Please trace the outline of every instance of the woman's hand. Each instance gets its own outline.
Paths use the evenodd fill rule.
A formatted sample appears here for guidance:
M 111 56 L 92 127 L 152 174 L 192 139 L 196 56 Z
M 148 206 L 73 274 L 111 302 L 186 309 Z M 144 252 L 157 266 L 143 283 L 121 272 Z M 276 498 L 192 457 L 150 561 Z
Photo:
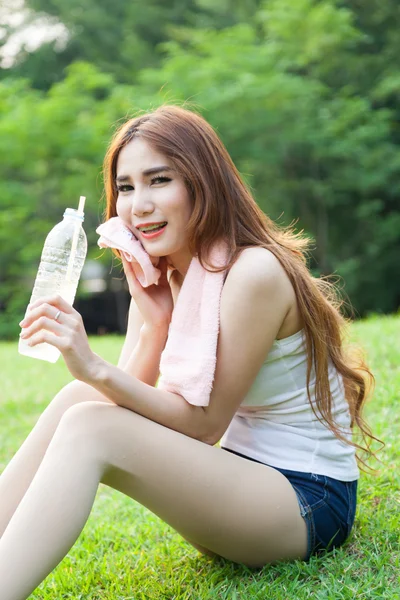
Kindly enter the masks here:
M 124 258 L 122 253 L 121 257 L 130 292 L 140 311 L 144 320 L 144 324 L 148 327 L 168 327 L 171 320 L 174 306 L 170 285 L 167 276 L 168 265 L 166 257 L 161 257 L 157 268 L 160 268 L 161 274 L 158 283 L 144 289 L 135 275 L 131 263 Z
M 37 300 L 29 306 L 29 310 L 24 318 L 19 324 L 23 329 L 20 337 L 32 347 L 43 342 L 47 343 L 59 349 L 63 356 L 68 369 L 75 379 L 89 383 L 95 379 L 101 365 L 104 361 L 90 349 L 86 333 L 81 315 L 59 295 L 44 297 Z M 55 319 L 58 311 L 61 311 L 56 321 Z

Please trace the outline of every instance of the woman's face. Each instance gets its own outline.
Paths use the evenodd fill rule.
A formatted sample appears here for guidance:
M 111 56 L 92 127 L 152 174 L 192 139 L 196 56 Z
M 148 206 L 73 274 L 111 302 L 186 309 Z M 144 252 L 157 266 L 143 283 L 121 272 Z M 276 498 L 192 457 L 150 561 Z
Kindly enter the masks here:
M 192 211 L 192 203 L 183 178 L 173 169 L 172 164 L 165 156 L 153 150 L 151 146 L 139 138 L 135 138 L 120 151 L 117 163 L 117 171 L 116 182 L 118 193 L 116 209 L 118 215 L 141 242 L 148 254 L 156 257 L 167 256 L 169 263 L 174 265 L 184 276 L 192 258 L 187 247 L 187 227 Z M 147 240 L 138 228 L 141 224 L 168 222 L 161 235 Z

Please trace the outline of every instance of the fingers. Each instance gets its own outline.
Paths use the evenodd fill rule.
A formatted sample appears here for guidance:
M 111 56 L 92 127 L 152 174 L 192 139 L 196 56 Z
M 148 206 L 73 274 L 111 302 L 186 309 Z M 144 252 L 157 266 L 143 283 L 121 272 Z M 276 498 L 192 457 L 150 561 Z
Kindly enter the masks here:
M 59 309 L 60 310 L 68 314 L 72 314 L 76 313 L 75 309 L 65 300 L 58 294 L 52 294 L 54 295 L 45 296 L 38 299 L 34 302 L 28 307 L 30 311 L 41 305 L 46 303 L 58 309 L 54 313 L 53 317 Z
M 133 295 L 133 292 L 138 292 L 143 291 L 143 288 L 136 276 L 132 266 L 132 263 L 126 260 L 122 254 L 121 257 L 123 264 L 125 274 L 128 284 L 131 295 Z
M 68 340 L 75 335 L 81 330 L 83 323 L 81 315 L 64 300 L 58 295 L 45 297 L 39 299 L 32 304 L 32 309 L 28 311 L 25 317 L 19 324 L 23 329 L 20 336 L 29 346 L 34 346 L 38 344 L 46 342 L 56 347 L 61 351 L 65 350 Z M 54 319 L 57 314 L 58 316 L 57 320 Z
M 131 267 L 131 263 L 128 261 L 127 260 L 121 252 L 121 260 L 123 264 L 124 269 L 129 270 L 129 267 Z
M 80 315 L 71 305 L 58 295 L 43 297 L 37 300 L 28 307 L 28 310 L 24 318 L 19 324 L 24 330 L 30 334 L 42 327 L 59 334 L 67 317 L 77 322 L 81 319 Z M 57 321 L 54 319 L 59 313 Z
M 56 322 L 55 317 L 61 309 L 54 305 L 47 302 L 43 302 L 44 297 L 41 304 L 37 306 L 36 302 L 31 305 L 35 308 L 29 309 L 23 320 L 18 324 L 25 329 L 35 321 L 41 317 L 46 317 L 50 320 L 52 320 L 56 323 L 60 324 L 62 321 L 62 310 Z
M 29 345 L 33 345 L 41 341 L 47 340 L 50 334 L 52 338 L 58 337 L 63 333 L 64 327 L 57 321 L 52 318 L 42 316 L 35 320 L 30 326 L 23 329 L 20 335 L 22 339 L 26 340 Z
M 61 351 L 65 348 L 64 338 L 63 338 L 43 329 L 42 330 L 26 340 L 27 344 L 32 347 L 42 343 L 47 343 L 55 347 Z

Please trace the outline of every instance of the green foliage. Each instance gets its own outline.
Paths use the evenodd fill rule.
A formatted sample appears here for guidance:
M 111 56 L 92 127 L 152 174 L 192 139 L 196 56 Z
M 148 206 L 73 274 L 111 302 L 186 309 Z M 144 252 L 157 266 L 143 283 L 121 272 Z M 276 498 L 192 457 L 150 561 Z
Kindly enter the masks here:
M 398 310 L 400 290 L 396 276 L 400 242 L 399 113 L 400 73 L 397 63 L 399 45 L 396 26 L 400 12 L 394 2 L 345 3 L 332 0 L 280 0 L 212 3 L 207 0 L 179 0 L 166 4 L 155 0 L 149 3 L 118 3 L 111 12 L 108 0 L 65 3 L 60 0 L 29 0 L 28 6 L 62 20 L 70 30 L 70 42 L 59 56 L 49 47 L 42 49 L 52 60 L 50 71 L 41 70 L 40 55 L 19 62 L 0 83 L 0 337 L 16 336 L 19 321 L 28 300 L 46 234 L 61 218 L 65 206 L 76 206 L 80 195 L 87 195 L 85 227 L 89 243 L 89 257 L 98 257 L 96 228 L 103 212 L 101 168 L 104 153 L 115 126 L 140 110 L 150 110 L 165 102 L 184 103 L 202 113 L 216 129 L 263 210 L 283 225 L 298 219 L 297 227 L 316 240 L 310 266 L 314 274 L 336 273 L 344 278 L 345 290 L 359 315 Z M 31 87 L 37 69 L 52 85 L 46 92 Z M 57 62 L 62 54 L 63 67 L 55 72 Z M 88 60 L 76 62 L 77 55 Z
M 255 20 L 262 28 L 262 32 L 254 25 L 244 24 L 220 31 L 196 31 L 185 44 L 170 42 L 163 46 L 167 56 L 162 69 L 141 71 L 140 83 L 152 92 L 162 89 L 162 99 L 192 99 L 218 130 L 242 173 L 251 175 L 248 179 L 263 210 L 276 219 L 284 212 L 284 223 L 300 217 L 299 225 L 315 236 L 317 246 L 312 266 L 320 273 L 328 274 L 334 271 L 345 277 L 348 293 L 358 312 L 396 310 L 399 302 L 399 285 L 389 274 L 395 267 L 395 254 L 400 244 L 399 207 L 393 201 L 392 185 L 397 188 L 400 163 L 391 134 L 393 112 L 385 106 L 375 107 L 371 98 L 356 93 L 352 80 L 342 75 L 339 87 L 334 73 L 338 66 L 354 62 L 357 44 L 364 44 L 364 37 L 354 26 L 352 13 L 347 9 L 339 9 L 331 2 L 271 0 L 263 5 Z
M 160 55 L 157 49 L 158 45 L 176 35 L 180 37 L 180 30 L 195 27 L 226 27 L 252 15 L 259 4 L 259 0 L 225 0 L 217 3 L 204 0 L 173 0 L 169 2 L 162 0 L 131 0 L 127 2 L 120 0 L 71 0 L 67 3 L 63 0 L 25 0 L 25 6 L 35 14 L 46 15 L 49 20 L 62 23 L 68 31 L 68 40 L 60 45 L 59 40 L 44 45 L 35 52 L 29 53 L 22 49 L 19 53 L 13 70 L 17 76 L 29 76 L 35 88 L 46 89 L 53 83 L 62 79 L 66 65 L 77 60 L 91 62 L 100 70 L 113 74 L 117 81 L 130 84 L 135 81 L 138 73 L 143 67 L 156 66 L 160 63 Z M 12 28 L 6 35 L 5 41 L 13 32 Z
M 111 132 L 111 124 L 128 109 L 128 103 L 120 96 L 109 103 L 107 98 L 113 87 L 113 77 L 99 73 L 91 64 L 76 64 L 69 68 L 69 75 L 64 81 L 54 85 L 48 94 L 32 91 L 27 82 L 7 80 L 0 86 L 1 115 L 0 120 L 0 254 L 0 302 L 4 308 L 0 321 L 0 337 L 8 337 L 17 335 L 18 323 L 28 301 L 46 235 L 57 222 L 61 221 L 66 206 L 77 207 L 80 194 L 88 197 L 85 224 L 90 250 L 88 256 L 98 256 L 96 227 L 100 221 L 103 207 L 100 201 L 102 190 L 100 167 Z

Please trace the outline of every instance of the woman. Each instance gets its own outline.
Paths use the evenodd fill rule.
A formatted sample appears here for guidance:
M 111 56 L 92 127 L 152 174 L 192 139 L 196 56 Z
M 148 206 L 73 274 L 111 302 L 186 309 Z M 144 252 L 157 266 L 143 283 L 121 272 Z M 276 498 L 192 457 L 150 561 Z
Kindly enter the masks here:
M 126 338 L 117 368 L 91 351 L 80 314 L 57 295 L 36 301 L 22 324 L 22 335 L 33 345 L 46 341 L 60 349 L 74 380 L 63 388 L 51 402 L 0 478 L 0 597 L 4 600 L 19 600 L 27 597 L 64 557 L 79 536 L 90 513 L 99 483 L 115 488 L 150 509 L 200 551 L 256 568 L 280 560 L 308 559 L 318 550 L 341 546 L 349 535 L 354 521 L 358 474 L 355 450 L 364 448 L 350 439 L 355 424 L 364 438 L 373 438 L 361 415 L 372 374 L 361 361 L 352 363 L 341 345 L 346 320 L 340 315 L 331 284 L 311 277 L 305 263 L 306 239 L 289 228 L 278 228 L 258 207 L 240 177 L 220 139 L 201 116 L 178 107 L 168 106 L 126 122 L 114 136 L 105 159 L 106 219 L 119 215 L 140 241 L 150 256 L 160 258 L 160 283 L 144 289 L 136 279 L 130 264 L 121 257 L 132 297 Z M 181 396 L 156 388 L 161 353 L 165 346 L 173 307 L 193 255 L 210 271 L 206 255 L 217 239 L 226 239 L 231 250 L 221 300 L 216 372 L 209 407 L 192 406 Z M 166 223 L 163 233 L 150 239 L 140 229 L 145 223 Z

